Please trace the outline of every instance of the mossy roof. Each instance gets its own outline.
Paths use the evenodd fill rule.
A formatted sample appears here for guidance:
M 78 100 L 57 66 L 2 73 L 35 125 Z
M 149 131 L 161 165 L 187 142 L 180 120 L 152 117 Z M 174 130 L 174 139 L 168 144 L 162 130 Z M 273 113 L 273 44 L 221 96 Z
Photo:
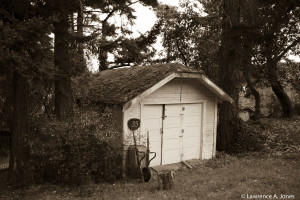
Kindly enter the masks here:
M 168 76 L 173 73 L 190 73 L 203 74 L 203 71 L 190 68 L 178 63 L 168 63 L 166 64 L 159 64 L 144 66 L 136 66 L 128 68 L 116 69 L 111 69 L 99 72 L 95 76 L 91 83 L 90 94 L 94 101 L 99 102 L 110 104 L 118 104 L 122 105 L 129 101 L 141 93 L 150 88 L 154 85 Z

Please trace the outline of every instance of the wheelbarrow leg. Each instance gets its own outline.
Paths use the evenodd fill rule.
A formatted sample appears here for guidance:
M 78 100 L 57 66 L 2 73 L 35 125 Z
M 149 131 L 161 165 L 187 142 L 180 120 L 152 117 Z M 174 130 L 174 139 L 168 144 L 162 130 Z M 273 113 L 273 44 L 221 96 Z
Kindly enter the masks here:
M 136 141 L 135 135 L 133 130 L 132 132 L 133 134 L 134 143 L 135 147 L 135 151 L 136 155 L 137 163 L 139 170 L 139 174 L 140 172 L 142 182 L 144 182 L 144 178 L 143 173 L 141 167 L 141 163 L 139 159 L 138 151 Z

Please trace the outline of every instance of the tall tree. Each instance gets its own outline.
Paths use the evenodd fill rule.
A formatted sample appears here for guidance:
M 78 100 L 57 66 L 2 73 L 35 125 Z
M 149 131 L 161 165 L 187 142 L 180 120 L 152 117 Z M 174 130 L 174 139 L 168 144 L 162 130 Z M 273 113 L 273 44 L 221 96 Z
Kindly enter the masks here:
M 296 47 L 299 47 L 300 41 L 299 31 L 300 27 L 299 23 L 300 17 L 300 12 L 299 5 L 297 1 L 293 0 L 283 1 L 277 0 L 272 2 L 268 1 L 264 1 L 260 2 L 260 25 L 261 39 L 259 42 L 257 55 L 263 58 L 262 65 L 265 69 L 266 77 L 270 84 L 274 93 L 278 99 L 281 105 L 283 113 L 282 114 L 283 117 L 293 117 L 294 113 L 294 107 L 292 102 L 289 97 L 284 90 L 284 88 L 279 80 L 277 66 L 281 59 L 285 58 L 291 51 L 297 54 Z
M 54 48 L 54 63 L 57 68 L 55 82 L 55 112 L 57 117 L 61 119 L 65 119 L 73 114 L 73 103 L 72 84 L 71 80 L 72 74 L 72 70 L 70 50 L 70 35 L 69 30 L 70 26 L 70 22 L 68 13 L 61 12 L 59 16 L 59 21 L 54 23 L 54 33 L 55 37 Z
M 121 52 L 127 52 L 128 49 L 132 49 L 132 46 L 139 47 L 138 41 L 142 39 L 142 36 L 137 39 L 130 39 L 126 36 L 132 35 L 132 31 L 128 28 L 134 24 L 134 20 L 137 17 L 134 15 L 135 11 L 132 6 L 134 4 L 139 3 L 145 6 L 153 7 L 157 7 L 157 0 L 150 1 L 148 0 L 141 0 L 135 1 L 129 0 L 117 1 L 111 0 L 107 1 L 103 1 L 87 0 L 85 5 L 90 6 L 93 10 L 86 11 L 86 18 L 92 23 L 100 24 L 100 28 L 96 29 L 95 35 L 99 35 L 96 39 L 91 42 L 92 43 L 90 48 L 94 54 L 98 55 L 99 67 L 100 71 L 104 70 L 108 68 L 110 63 L 108 63 L 108 53 L 114 55 L 116 62 L 112 63 L 115 65 L 125 64 L 132 61 L 132 57 L 128 59 L 130 53 L 125 53 L 123 59 L 121 59 Z M 114 17 L 120 18 L 121 24 L 116 24 L 110 20 Z M 142 52 L 146 48 L 141 48 L 138 52 Z M 144 43 L 147 40 L 143 39 Z M 133 61 L 137 61 L 135 59 Z
M 254 98 L 255 102 L 255 109 L 251 116 L 252 119 L 259 119 L 261 116 L 261 99 L 259 91 L 257 89 L 258 86 L 263 85 L 264 79 L 263 75 L 261 75 L 259 66 L 255 65 L 252 59 L 255 55 L 255 48 L 254 48 L 257 41 L 257 34 L 253 33 L 251 34 L 247 34 L 243 36 L 242 48 L 241 52 L 246 52 L 241 58 L 241 68 L 243 72 L 244 78 L 245 81 L 247 85 L 246 90 L 247 92 L 245 96 L 250 96 L 251 94 Z
M 41 3 L 41 13 L 45 16 L 49 16 L 54 18 L 53 23 L 54 31 L 54 63 L 56 68 L 55 83 L 55 113 L 58 118 L 63 120 L 69 118 L 73 113 L 73 105 L 72 78 L 79 73 L 84 71 L 86 67 L 83 52 L 83 10 L 84 2 L 81 0 L 74 1 L 68 0 L 64 1 L 56 0 L 55 1 L 47 0 Z M 74 22 L 72 20 L 75 13 L 77 13 L 77 29 L 75 33 L 71 28 Z
M 244 35 L 251 33 L 256 20 L 255 18 L 256 14 L 256 7 L 253 1 L 223 0 L 221 3 L 221 9 L 220 9 L 222 20 L 221 45 L 219 51 L 220 59 L 219 61 L 221 86 L 227 94 L 228 94 L 235 100 L 236 104 L 233 105 L 227 102 L 221 104 L 220 110 L 218 130 L 218 137 L 217 144 L 218 150 L 223 150 L 227 151 L 230 150 L 232 140 L 234 132 L 234 127 L 239 125 L 237 124 L 233 124 L 234 120 L 238 118 L 238 111 L 237 107 L 239 88 L 238 86 L 240 73 L 241 69 L 242 59 L 252 59 L 248 56 L 249 52 L 245 51 L 240 51 L 243 44 L 243 39 Z
M 9 174 L 8 178 L 10 183 L 15 186 L 25 186 L 31 183 L 33 179 L 31 170 L 30 157 L 30 152 L 28 138 L 30 134 L 29 117 L 29 81 L 34 77 L 40 76 L 45 68 L 49 67 L 49 59 L 51 59 L 51 45 L 49 36 L 51 28 L 48 21 L 38 17 L 34 4 L 30 1 L 4 1 L 0 8 L 0 54 L 1 76 L 12 76 L 13 115 L 10 127 L 12 135 L 11 138 L 11 144 L 9 170 Z
M 157 9 L 157 15 L 158 19 L 162 24 L 161 32 L 162 38 L 162 44 L 164 48 L 162 54 L 163 59 L 158 60 L 161 62 L 168 62 L 173 61 L 180 62 L 190 67 L 196 68 L 200 68 L 205 71 L 206 74 L 216 82 L 218 82 L 218 79 L 215 75 L 218 70 L 217 61 L 217 54 L 219 46 L 220 34 L 221 30 L 219 24 L 220 20 L 218 16 L 218 7 L 210 1 L 201 2 L 206 11 L 210 15 L 206 15 L 203 11 L 201 6 L 198 1 L 192 0 L 181 2 L 179 8 L 170 6 L 162 5 Z

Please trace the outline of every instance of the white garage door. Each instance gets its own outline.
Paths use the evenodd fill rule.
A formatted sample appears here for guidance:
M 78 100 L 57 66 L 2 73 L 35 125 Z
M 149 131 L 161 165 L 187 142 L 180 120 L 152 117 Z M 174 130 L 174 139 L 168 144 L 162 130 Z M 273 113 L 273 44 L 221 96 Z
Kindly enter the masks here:
M 143 131 L 149 133 L 150 147 L 150 151 L 153 151 L 157 153 L 157 157 L 150 163 L 150 166 L 154 166 L 162 164 L 164 165 L 178 162 L 190 159 L 200 159 L 200 144 L 201 122 L 202 104 L 172 104 L 170 105 L 158 105 L 144 106 L 143 113 Z
M 162 105 L 148 105 L 150 106 L 145 106 L 144 105 L 142 122 L 143 126 L 142 125 L 145 136 L 148 131 L 149 135 L 149 147 L 151 152 L 156 152 L 156 158 L 151 161 L 150 166 L 156 166 L 161 164 L 161 137 L 162 117 Z
M 163 148 L 162 155 L 162 165 L 167 164 L 176 163 L 181 161 L 182 139 L 181 131 L 182 123 L 181 106 L 179 105 L 165 105 L 165 116 L 163 122 L 163 133 L 162 150 Z
M 184 129 L 183 136 L 183 160 L 196 159 L 200 159 L 200 138 L 201 128 L 202 104 L 188 104 L 184 105 L 184 114 L 183 125 Z

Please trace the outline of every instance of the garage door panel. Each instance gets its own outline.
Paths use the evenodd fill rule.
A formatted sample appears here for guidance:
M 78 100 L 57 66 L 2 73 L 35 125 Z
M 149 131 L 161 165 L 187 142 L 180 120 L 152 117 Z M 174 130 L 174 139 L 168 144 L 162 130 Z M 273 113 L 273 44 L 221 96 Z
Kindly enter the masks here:
M 166 151 L 163 152 L 163 164 L 170 164 L 180 162 L 180 152 L 178 148 L 176 149 L 174 149 Z
M 183 145 L 183 160 L 195 159 L 199 159 L 200 157 L 200 144 L 201 124 L 201 120 L 202 104 L 186 104 L 185 106 L 184 119 L 184 124 Z
M 178 149 L 179 147 L 179 143 L 180 145 L 178 138 L 168 138 L 168 140 L 164 140 L 163 145 L 163 149 L 165 150 L 174 149 Z
M 182 119 L 180 114 L 181 112 L 181 105 L 177 104 L 175 105 L 166 105 L 165 108 L 165 118 L 163 122 L 163 143 L 162 141 L 163 149 L 162 157 L 163 159 L 163 164 L 169 164 L 173 163 L 180 162 L 180 139 L 179 137 L 181 133 L 181 129 Z
M 177 116 L 179 115 L 181 110 L 181 106 L 176 104 L 172 105 L 166 105 L 165 108 L 165 115 L 170 116 Z
M 201 116 L 199 115 L 187 115 L 187 113 L 184 117 L 185 126 L 186 125 L 191 125 L 196 124 L 194 125 L 199 125 L 199 124 L 201 120 Z
M 185 127 L 184 132 L 184 137 L 199 137 L 200 130 L 200 126 L 192 126 L 190 127 Z
M 157 157 L 149 164 L 152 166 L 160 165 L 162 160 L 162 164 L 170 164 L 180 162 L 183 160 L 194 159 L 200 159 L 200 141 L 202 104 L 176 104 L 172 105 L 165 105 L 165 117 L 162 121 L 163 105 L 144 106 L 143 117 L 143 131 L 149 131 L 150 151 L 157 152 Z M 163 130 L 163 135 L 161 135 L 160 128 Z
M 199 146 L 199 142 L 198 141 L 197 143 L 198 137 L 190 137 L 188 138 L 184 137 L 183 140 L 183 148 L 188 147 L 195 147 Z
M 183 158 L 184 160 L 195 159 L 199 159 L 200 157 L 200 148 L 198 147 L 190 147 L 188 148 L 184 148 Z
M 146 119 L 144 120 L 144 124 L 146 124 L 145 129 L 146 130 L 158 130 L 161 125 L 161 123 L 160 119 L 154 118 L 152 119 Z
M 164 121 L 164 126 L 165 128 L 180 127 L 181 120 L 180 116 L 167 116 Z
M 161 117 L 162 111 L 162 106 L 160 105 L 146 105 L 148 106 L 144 106 L 143 111 L 144 111 L 143 114 L 145 118 L 148 118 L 152 116 L 157 117 Z
M 177 138 L 177 140 L 180 134 L 181 129 L 177 127 L 174 128 L 172 128 L 164 129 L 164 134 L 163 132 L 164 136 L 165 141 L 166 140 L 170 138 Z
M 149 139 L 150 143 L 152 141 L 160 141 L 160 131 L 158 130 L 148 130 L 149 135 Z
M 143 107 L 143 111 L 142 126 L 144 135 L 146 135 L 148 131 L 149 135 L 149 148 L 151 152 L 156 152 L 156 157 L 151 161 L 150 166 L 156 166 L 161 164 L 161 135 L 160 131 L 162 124 L 162 105 L 148 105 Z M 153 157 L 153 154 L 149 155 Z
M 152 152 L 156 152 L 156 157 L 151 161 L 150 166 L 153 166 L 160 165 L 161 156 L 160 141 L 150 141 L 149 148 L 151 153 Z M 151 156 L 153 156 L 152 153 Z
M 185 111 L 188 113 L 194 113 L 198 114 L 196 113 L 201 113 L 201 104 L 186 104 L 185 107 Z

